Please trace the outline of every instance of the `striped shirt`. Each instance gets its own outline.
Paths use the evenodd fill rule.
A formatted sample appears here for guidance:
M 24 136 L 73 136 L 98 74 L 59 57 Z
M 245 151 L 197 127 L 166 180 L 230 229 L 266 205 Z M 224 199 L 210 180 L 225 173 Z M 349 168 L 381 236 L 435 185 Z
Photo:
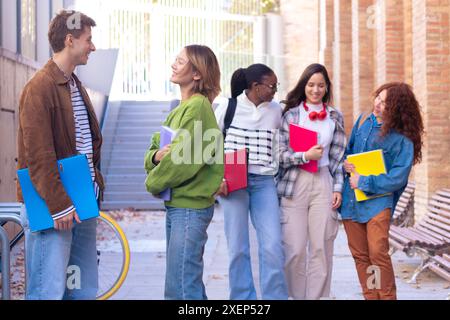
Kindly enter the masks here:
M 258 168 L 255 172 L 251 172 L 252 167 L 249 168 L 250 173 L 274 175 L 278 171 L 277 152 L 278 146 L 277 129 L 266 130 L 262 129 L 253 129 L 241 128 L 231 125 L 227 132 L 224 144 L 224 152 L 236 151 L 245 148 L 249 149 L 249 155 L 248 162 L 249 166 L 253 166 L 253 169 Z
M 93 151 L 92 136 L 89 122 L 89 118 L 85 103 L 75 81 L 71 78 L 70 85 L 72 106 L 73 106 L 76 140 L 76 149 L 79 154 L 83 154 L 87 157 L 91 175 L 94 185 L 94 189 L 96 197 L 98 200 L 99 192 L 99 187 L 95 180 L 95 172 L 93 162 Z M 64 217 L 76 210 L 73 205 L 68 208 L 54 215 L 52 219 L 56 220 Z
M 248 172 L 253 174 L 264 175 L 275 175 L 278 170 L 279 128 L 281 124 L 282 109 L 280 105 L 274 101 L 270 102 L 264 102 L 257 106 L 248 98 L 244 91 L 242 94 L 237 97 L 237 104 L 235 114 L 226 136 L 224 143 L 224 151 L 227 152 L 247 148 L 249 149 L 249 161 Z M 224 120 L 228 106 L 228 99 L 220 104 L 215 111 L 216 118 L 220 129 L 224 130 Z

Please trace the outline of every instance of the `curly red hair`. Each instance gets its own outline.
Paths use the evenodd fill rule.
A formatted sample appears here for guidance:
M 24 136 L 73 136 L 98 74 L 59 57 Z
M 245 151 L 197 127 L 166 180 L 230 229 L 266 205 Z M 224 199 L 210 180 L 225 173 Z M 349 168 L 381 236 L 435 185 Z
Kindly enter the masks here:
M 407 84 L 399 82 L 390 82 L 379 87 L 374 93 L 374 97 L 377 97 L 382 91 L 386 90 L 385 108 L 382 116 L 383 124 L 381 130 L 381 136 L 385 136 L 392 130 L 394 130 L 410 139 L 413 143 L 414 147 L 414 156 L 413 163 L 415 164 L 420 162 L 422 158 L 422 152 L 424 128 L 422 117 L 419 104 L 413 92 L 411 87 Z

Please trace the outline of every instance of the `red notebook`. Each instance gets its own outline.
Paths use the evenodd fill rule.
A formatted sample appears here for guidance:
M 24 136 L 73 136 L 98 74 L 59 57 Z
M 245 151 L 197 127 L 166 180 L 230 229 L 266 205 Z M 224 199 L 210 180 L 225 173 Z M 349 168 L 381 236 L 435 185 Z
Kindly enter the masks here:
M 224 177 L 226 181 L 227 187 L 229 193 L 237 190 L 247 188 L 247 166 L 248 162 L 246 149 L 242 149 L 232 152 L 226 152 L 225 154 Z
M 298 125 L 290 124 L 290 145 L 292 149 L 296 152 L 305 152 L 309 150 L 312 146 L 317 145 L 318 141 L 318 135 L 316 131 L 309 130 Z M 298 166 L 302 169 L 314 173 L 318 171 L 318 160 L 312 160 L 308 162 L 310 163 Z

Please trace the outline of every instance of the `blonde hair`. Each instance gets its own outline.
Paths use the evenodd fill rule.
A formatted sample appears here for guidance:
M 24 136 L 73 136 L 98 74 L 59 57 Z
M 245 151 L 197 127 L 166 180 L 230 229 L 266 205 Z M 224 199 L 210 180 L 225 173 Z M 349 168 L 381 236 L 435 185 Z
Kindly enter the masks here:
M 192 66 L 194 71 L 199 73 L 201 79 L 195 81 L 193 89 L 193 93 L 199 93 L 207 97 L 210 102 L 212 103 L 214 99 L 218 96 L 221 90 L 220 83 L 220 78 L 221 76 L 219 64 L 213 51 L 209 47 L 201 45 L 189 45 L 185 47 L 187 56 Z

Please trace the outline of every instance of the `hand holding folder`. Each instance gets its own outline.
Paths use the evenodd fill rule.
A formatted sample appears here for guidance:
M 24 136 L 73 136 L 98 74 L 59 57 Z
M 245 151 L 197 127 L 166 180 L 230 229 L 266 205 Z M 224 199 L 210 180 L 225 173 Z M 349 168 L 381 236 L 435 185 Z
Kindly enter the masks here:
M 226 181 L 228 193 L 241 189 L 247 188 L 247 176 L 248 154 L 247 149 L 241 149 L 231 152 L 226 152 L 225 154 L 224 177 Z
M 160 149 L 164 148 L 166 145 L 171 144 L 171 143 L 174 138 L 176 134 L 176 131 L 166 126 L 162 126 L 160 132 Z M 159 196 L 162 200 L 166 201 L 170 201 L 171 199 L 171 189 L 166 189 L 160 193 Z
M 347 157 L 347 161 L 355 166 L 355 171 L 359 174 L 364 176 L 386 174 L 387 172 L 384 160 L 383 154 L 383 150 L 378 149 L 371 151 L 349 155 Z M 355 197 L 358 202 L 367 200 L 379 197 L 386 195 L 386 194 L 372 196 L 368 196 L 362 191 L 358 189 L 354 189 Z
M 89 167 L 88 161 L 85 155 L 75 156 L 57 161 L 57 165 L 61 181 L 67 194 L 71 200 L 81 221 L 99 216 L 99 210 Z M 39 195 L 32 182 L 29 173 L 29 169 L 19 169 L 17 174 L 22 191 L 29 221 L 30 231 L 35 232 L 50 229 L 54 227 L 54 221 L 44 199 Z
M 290 145 L 292 149 L 296 152 L 306 152 L 318 143 L 318 133 L 314 131 L 310 130 L 294 124 L 290 124 L 289 133 L 290 131 Z M 311 160 L 307 163 L 299 166 L 300 168 L 309 172 L 314 173 L 318 171 L 318 160 Z

